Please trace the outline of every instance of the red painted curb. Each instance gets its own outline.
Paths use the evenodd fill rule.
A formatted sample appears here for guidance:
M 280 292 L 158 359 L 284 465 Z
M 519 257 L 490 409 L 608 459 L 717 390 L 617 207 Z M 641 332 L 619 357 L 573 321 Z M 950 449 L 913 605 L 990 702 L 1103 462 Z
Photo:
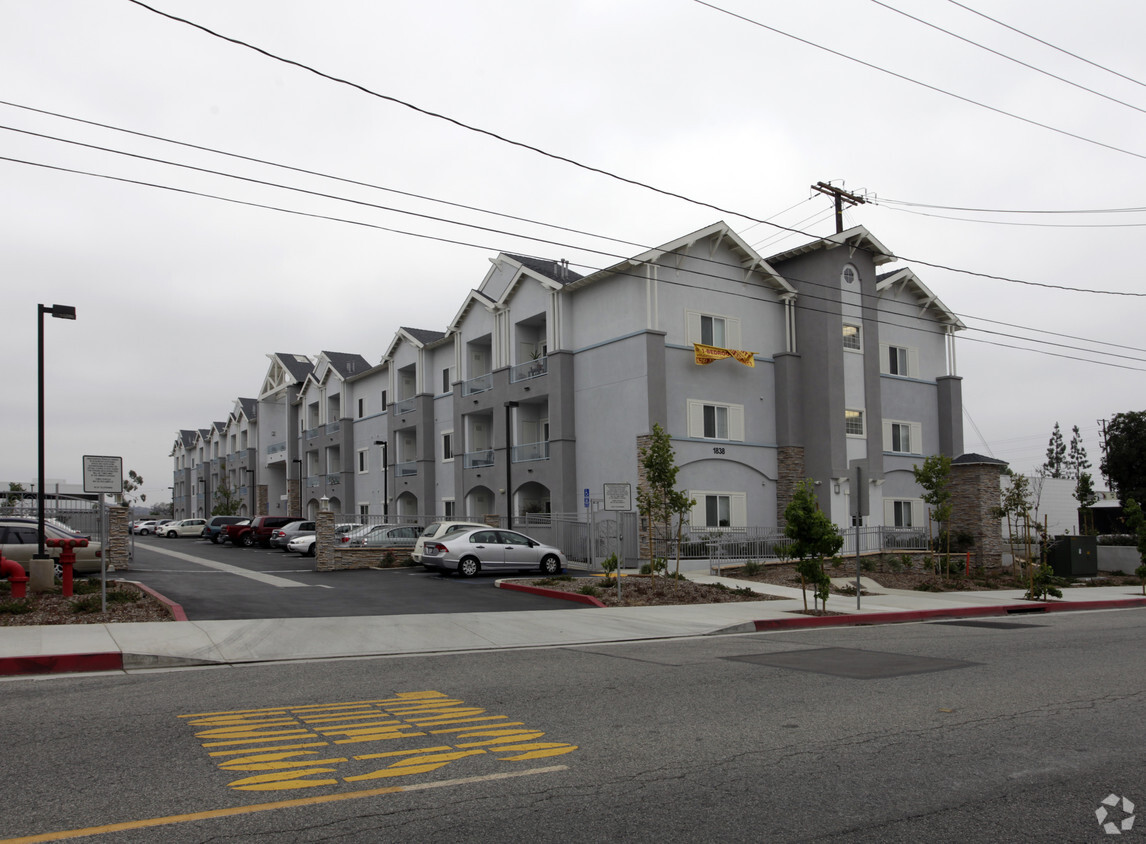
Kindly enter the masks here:
M 123 666 L 122 654 L 118 652 L 107 652 L 103 653 L 54 655 L 31 657 L 10 657 L 0 658 L 0 676 L 32 674 L 65 673 L 122 670 Z
M 593 606 L 604 608 L 605 604 L 595 597 L 578 593 L 572 593 L 559 590 L 555 590 L 515 583 L 499 582 L 497 587 L 514 591 L 520 591 L 541 596 L 562 599 L 587 604 Z
M 983 607 L 948 608 L 942 609 L 903 611 L 848 615 L 759 620 L 752 622 L 757 631 L 811 627 L 853 626 L 901 623 L 940 618 L 966 618 L 1017 615 L 1031 615 L 1054 611 L 1109 609 L 1141 607 L 1146 606 L 1146 599 L 1136 598 L 1104 601 L 1068 602 L 1031 602 Z
M 172 614 L 175 621 L 189 621 L 181 605 L 171 600 L 149 587 L 139 582 L 133 581 L 124 581 L 131 583 L 142 591 L 148 594 L 166 606 Z

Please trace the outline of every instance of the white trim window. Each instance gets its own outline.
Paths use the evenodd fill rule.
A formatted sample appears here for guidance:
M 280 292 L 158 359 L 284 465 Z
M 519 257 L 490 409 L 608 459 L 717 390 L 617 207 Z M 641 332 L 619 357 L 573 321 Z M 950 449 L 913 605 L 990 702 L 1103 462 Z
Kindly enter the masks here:
M 456 514 L 455 511 L 455 499 L 450 498 L 448 499 L 442 499 L 443 512 L 444 520 L 448 521 L 454 519 Z
M 859 324 L 844 322 L 842 328 L 842 340 L 844 349 L 852 351 L 863 351 L 862 338 L 862 328 Z
M 898 454 L 922 454 L 922 435 L 920 423 L 889 420 L 884 420 L 883 427 L 884 448 L 886 452 Z
M 358 474 L 364 474 L 368 472 L 369 468 L 369 462 L 368 458 L 369 448 L 357 449 L 357 461 L 356 466 Z
M 447 367 L 442 369 L 442 385 L 441 394 L 448 394 L 452 392 L 452 384 L 454 367 Z
M 886 527 L 911 528 L 921 525 L 924 517 L 923 502 L 918 499 L 884 499 L 884 520 Z
M 697 502 L 691 511 L 690 523 L 693 528 L 710 528 L 745 527 L 747 523 L 746 493 L 737 492 L 692 490 L 688 494 Z
M 845 435 L 853 437 L 864 437 L 866 433 L 864 414 L 864 410 L 854 409 L 845 409 Z
M 357 398 L 357 416 L 356 418 L 360 419 L 364 417 L 365 413 L 365 402 L 364 398 Z
M 709 314 L 686 310 L 686 334 L 688 343 L 697 343 L 716 347 L 737 349 L 741 348 L 741 320 L 737 317 Z
M 442 433 L 441 441 L 442 445 L 442 462 L 452 462 L 454 458 L 453 441 L 453 430 Z
M 690 438 L 710 439 L 729 441 L 744 441 L 745 436 L 744 423 L 744 409 L 742 405 L 715 403 L 689 399 L 687 403 L 688 421 L 688 434 Z
M 880 368 L 881 374 L 915 378 L 919 378 L 918 352 L 915 348 L 885 344 L 881 344 L 880 359 Z

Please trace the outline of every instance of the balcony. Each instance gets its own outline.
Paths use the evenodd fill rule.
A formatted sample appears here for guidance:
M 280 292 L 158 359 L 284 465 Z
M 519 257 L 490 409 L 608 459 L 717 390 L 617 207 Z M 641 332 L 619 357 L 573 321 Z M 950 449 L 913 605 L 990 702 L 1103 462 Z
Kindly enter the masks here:
M 340 474 L 332 474 L 334 473 L 322 476 L 323 481 L 325 482 L 327 486 L 336 485 L 341 484 L 341 478 Z
M 325 428 L 326 434 L 333 434 L 339 432 L 341 429 L 341 421 L 334 421 L 328 423 Z
M 532 379 L 547 374 L 547 356 L 543 356 L 512 367 L 510 371 L 510 381 L 515 383 Z
M 494 452 L 490 449 L 464 453 L 464 468 L 468 469 L 489 467 L 494 465 Z
M 266 449 L 266 460 L 267 464 L 286 461 L 286 454 L 287 444 L 283 442 L 269 444 Z
M 462 396 L 468 396 L 491 390 L 493 385 L 491 372 L 465 381 L 462 386 Z
M 397 477 L 410 477 L 417 474 L 417 465 L 416 461 L 411 461 L 407 462 L 395 463 L 395 472 Z
M 512 462 L 517 463 L 544 460 L 548 460 L 550 456 L 549 442 L 546 441 L 519 445 L 512 448 Z
M 306 477 L 306 488 L 317 488 L 320 484 L 321 478 L 317 476 Z
M 305 433 L 305 438 L 309 440 L 317 438 L 321 434 L 321 429 L 316 427 L 317 428 L 308 429 Z
M 395 404 L 395 413 L 398 415 L 403 415 L 411 413 L 415 411 L 417 406 L 417 402 L 416 398 L 408 398 L 400 401 Z

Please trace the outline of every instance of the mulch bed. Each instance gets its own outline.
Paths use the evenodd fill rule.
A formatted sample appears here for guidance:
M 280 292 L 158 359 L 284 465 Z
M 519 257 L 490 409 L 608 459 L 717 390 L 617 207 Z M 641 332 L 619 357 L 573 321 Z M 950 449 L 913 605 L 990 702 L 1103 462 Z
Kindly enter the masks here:
M 659 577 L 655 579 L 637 576 L 626 576 L 621 578 L 621 601 L 618 603 L 616 581 L 600 578 L 555 578 L 523 579 L 516 582 L 564 592 L 580 593 L 588 586 L 594 587 L 593 596 L 609 607 L 658 606 L 700 604 L 753 601 L 780 600 L 777 597 L 753 592 L 748 589 L 733 589 L 712 585 L 694 583 L 688 580 Z
M 75 587 L 76 594 L 71 597 L 63 597 L 59 586 L 52 592 L 36 594 L 29 591 L 26 599 L 15 599 L 11 597 L 9 584 L 0 581 L 0 626 L 125 623 L 132 622 L 174 621 L 172 614 L 162 603 L 131 584 L 120 581 L 109 581 L 107 585 L 107 613 L 100 612 L 101 596 L 99 581 L 77 581 Z

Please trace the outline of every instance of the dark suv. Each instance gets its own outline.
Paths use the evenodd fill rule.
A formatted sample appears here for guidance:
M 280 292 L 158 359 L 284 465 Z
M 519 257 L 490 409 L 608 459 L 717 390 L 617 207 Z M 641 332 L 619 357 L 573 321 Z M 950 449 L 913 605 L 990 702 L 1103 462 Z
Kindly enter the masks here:
M 207 522 L 200 537 L 208 539 L 214 544 L 218 543 L 220 539 L 220 534 L 225 526 L 235 524 L 242 521 L 246 521 L 245 517 L 237 516 L 213 516 Z
M 251 547 L 257 543 L 263 547 L 269 548 L 273 530 L 284 526 L 294 521 L 298 521 L 297 517 L 285 517 L 255 516 L 248 525 L 228 527 L 227 532 L 232 544 Z

